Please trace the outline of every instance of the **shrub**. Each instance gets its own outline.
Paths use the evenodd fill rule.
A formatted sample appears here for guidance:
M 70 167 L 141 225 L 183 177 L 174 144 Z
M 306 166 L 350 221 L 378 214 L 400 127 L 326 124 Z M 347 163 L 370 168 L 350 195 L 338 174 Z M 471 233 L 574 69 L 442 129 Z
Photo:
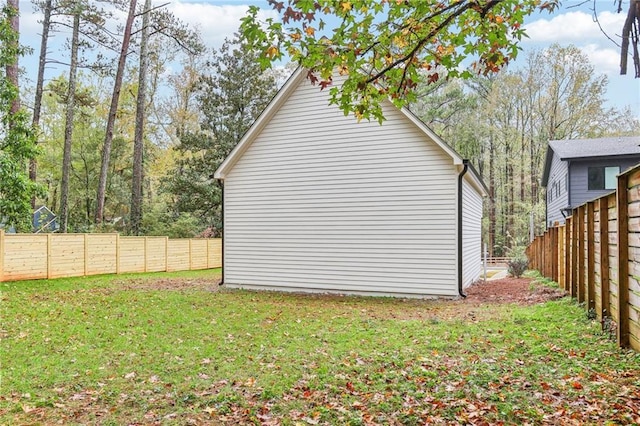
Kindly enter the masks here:
M 528 259 L 524 257 L 517 257 L 509 261 L 508 266 L 508 273 L 514 277 L 519 278 L 523 275 L 526 270 L 528 266 Z

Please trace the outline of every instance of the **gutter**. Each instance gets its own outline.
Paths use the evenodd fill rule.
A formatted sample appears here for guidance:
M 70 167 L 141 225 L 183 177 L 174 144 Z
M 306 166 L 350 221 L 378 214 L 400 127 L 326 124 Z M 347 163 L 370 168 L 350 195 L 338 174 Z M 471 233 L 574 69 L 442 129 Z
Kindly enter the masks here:
M 462 209 L 463 205 L 463 179 L 469 168 L 469 159 L 463 159 L 463 169 L 458 176 L 458 219 L 457 217 L 458 225 L 458 263 L 457 267 L 458 271 L 458 292 L 461 297 L 465 298 L 467 297 L 463 292 L 463 259 L 462 255 L 463 243 L 463 213 Z

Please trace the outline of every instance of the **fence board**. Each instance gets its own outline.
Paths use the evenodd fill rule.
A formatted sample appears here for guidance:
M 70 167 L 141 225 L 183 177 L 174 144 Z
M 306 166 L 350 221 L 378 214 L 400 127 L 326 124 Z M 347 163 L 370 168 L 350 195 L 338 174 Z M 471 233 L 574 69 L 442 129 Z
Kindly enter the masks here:
M 47 247 L 47 235 L 10 235 L 4 234 L 3 241 L 4 257 L 3 268 L 3 280 L 7 281 L 12 280 L 22 280 L 47 278 L 48 270 Z
M 600 304 L 599 319 L 602 321 L 605 317 L 610 315 L 609 286 L 609 252 L 610 248 L 608 240 L 609 227 L 608 229 L 609 221 L 608 198 L 602 198 L 599 200 L 600 218 L 599 229 L 601 245 L 600 248 Z
M 577 235 L 577 244 L 578 264 L 577 275 L 578 279 L 577 286 L 577 297 L 579 302 L 581 303 L 585 301 L 585 263 L 586 259 L 585 240 L 585 207 L 584 205 L 577 208 L 577 222 L 578 226 Z
M 116 273 L 116 255 L 117 257 L 116 242 L 117 234 L 87 234 L 86 248 L 87 258 L 87 275 L 96 275 L 101 274 Z
M 628 282 L 628 249 L 629 221 L 627 209 L 629 204 L 628 199 L 628 191 L 627 186 L 629 182 L 628 175 L 623 174 L 618 177 L 617 200 L 618 224 L 618 272 L 619 276 L 618 285 L 618 292 L 617 337 L 619 345 L 625 347 L 629 346 L 629 332 L 628 303 L 629 299 Z
M 222 265 L 222 239 L 207 239 L 209 245 L 208 252 L 208 267 L 211 267 L 211 265 Z
M 557 277 L 558 283 L 581 302 L 585 301 L 588 309 L 594 308 L 599 320 L 610 317 L 615 320 L 619 345 L 640 351 L 640 164 L 632 169 L 618 176 L 616 192 L 574 208 L 573 213 L 566 221 L 566 225 L 548 229 L 543 235 L 536 237 L 526 252 L 532 257 L 531 264 L 546 276 Z
M 586 240 L 587 240 L 586 247 L 587 266 L 586 285 L 586 300 L 588 309 L 595 309 L 595 269 L 594 246 L 595 223 L 594 222 L 594 202 L 589 202 L 587 205 L 587 217 Z
M 168 239 L 168 244 L 167 271 L 189 270 L 190 265 L 189 256 L 190 256 L 189 249 L 189 240 Z
M 202 240 L 190 239 L 191 249 L 191 264 L 190 269 L 207 269 L 208 252 L 207 254 L 208 246 L 206 240 Z
M 167 240 L 165 237 L 146 237 L 146 251 L 147 255 L 146 260 L 146 272 L 158 272 L 167 270 L 166 248 Z
M 145 242 L 144 237 L 121 237 L 119 244 L 119 269 L 120 273 L 136 273 L 145 272 Z
M 50 237 L 49 259 L 50 263 L 48 277 L 51 278 L 84 276 L 85 262 L 84 234 L 52 234 Z
M 630 329 L 630 348 L 638 352 L 640 352 L 640 339 L 636 337 L 634 337 L 640 335 L 640 326 L 633 324 Z
M 573 248 L 572 241 L 571 230 L 572 232 L 572 221 L 571 217 L 567 218 L 565 232 L 566 233 L 565 240 L 565 271 L 566 271 L 564 287 L 565 291 L 570 292 L 570 288 L 573 277 L 573 271 L 571 261 Z
M 194 239 L 191 244 L 194 248 L 191 259 L 189 249 L 189 240 L 169 240 L 165 237 L 120 237 L 116 234 L 7 234 L 0 230 L 0 281 L 8 281 L 79 276 L 113 273 L 177 270 L 188 270 L 193 265 L 194 269 L 220 268 L 222 264 L 221 239 Z M 169 250 L 168 241 L 173 241 L 174 248 Z

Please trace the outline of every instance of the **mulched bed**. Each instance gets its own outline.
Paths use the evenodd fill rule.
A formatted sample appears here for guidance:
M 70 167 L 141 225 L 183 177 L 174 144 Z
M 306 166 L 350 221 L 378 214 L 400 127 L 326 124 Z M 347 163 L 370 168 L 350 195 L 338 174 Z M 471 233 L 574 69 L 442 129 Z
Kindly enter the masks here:
M 480 281 L 465 290 L 467 297 L 464 302 L 473 303 L 516 303 L 526 305 L 536 304 L 558 299 L 566 296 L 566 292 L 559 288 L 554 288 L 535 283 L 532 284 L 532 279 L 528 278 L 515 278 L 510 277 L 484 282 Z

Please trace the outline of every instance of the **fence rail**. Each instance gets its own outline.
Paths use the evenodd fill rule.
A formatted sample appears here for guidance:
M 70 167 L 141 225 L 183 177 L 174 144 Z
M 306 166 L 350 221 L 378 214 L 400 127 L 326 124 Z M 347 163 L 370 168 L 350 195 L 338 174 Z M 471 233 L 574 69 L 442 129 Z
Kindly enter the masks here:
M 166 237 L 122 237 L 115 233 L 109 234 L 6 234 L 0 229 L 0 281 L 40 279 L 110 274 L 208 269 L 222 267 L 222 246 L 221 239 L 170 239 Z
M 502 265 L 506 265 L 513 259 L 510 257 L 487 257 L 487 265 L 491 266 Z
M 640 351 L 640 165 L 618 176 L 617 187 L 615 192 L 577 207 L 563 225 L 548 229 L 543 235 L 536 237 L 527 250 L 531 267 L 540 271 L 542 275 L 555 281 L 589 310 L 595 313 L 604 326 L 616 331 L 618 345 Z

